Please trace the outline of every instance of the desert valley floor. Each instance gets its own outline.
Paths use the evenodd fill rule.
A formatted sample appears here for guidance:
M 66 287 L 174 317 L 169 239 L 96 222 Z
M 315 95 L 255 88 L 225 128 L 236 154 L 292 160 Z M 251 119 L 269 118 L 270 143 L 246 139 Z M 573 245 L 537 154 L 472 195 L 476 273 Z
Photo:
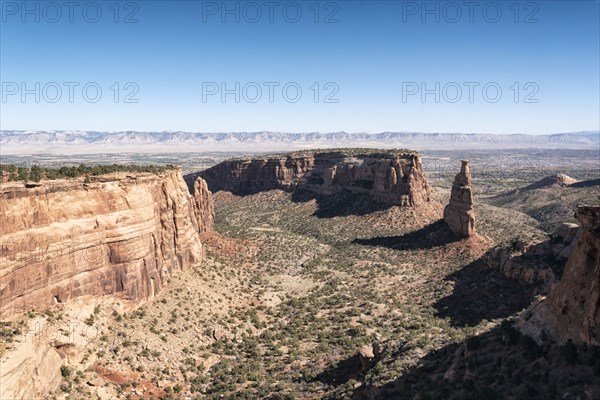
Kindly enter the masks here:
M 517 192 L 511 199 L 482 196 L 474 198 L 478 235 L 465 239 L 455 238 L 441 219 L 450 190 L 434 186 L 430 203 L 415 207 L 375 206 L 365 197 L 324 199 L 275 189 L 242 196 L 223 191 L 213 194 L 215 209 L 215 231 L 201 234 L 206 257 L 200 266 L 175 273 L 155 298 L 137 308 L 126 307 L 118 299 L 102 298 L 89 302 L 56 306 L 44 312 L 30 312 L 22 320 L 3 324 L 4 352 L 33 339 L 37 331 L 30 326 L 41 323 L 45 337 L 69 360 L 61 367 L 60 386 L 45 399 L 320 399 L 553 399 L 559 392 L 563 399 L 593 399 L 600 394 L 600 353 L 597 347 L 537 343 L 512 326 L 527 306 L 547 293 L 548 287 L 535 269 L 548 269 L 559 277 L 566 261 L 545 254 L 517 256 L 522 265 L 534 265 L 511 277 L 495 266 L 495 248 L 544 247 L 558 243 L 547 233 L 564 219 L 572 221 L 560 208 L 565 197 L 574 203 L 597 203 L 600 185 L 579 189 L 551 185 L 535 191 L 543 204 L 553 210 L 545 221 L 528 216 L 538 211 L 526 208 Z

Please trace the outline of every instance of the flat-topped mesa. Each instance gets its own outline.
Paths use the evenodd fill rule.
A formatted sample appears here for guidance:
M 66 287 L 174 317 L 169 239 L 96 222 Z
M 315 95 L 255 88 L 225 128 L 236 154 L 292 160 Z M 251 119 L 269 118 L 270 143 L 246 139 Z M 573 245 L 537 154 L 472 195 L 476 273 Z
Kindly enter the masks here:
M 238 195 L 245 195 L 275 189 L 290 191 L 301 189 L 325 196 L 332 195 L 345 191 L 357 194 L 367 194 L 375 201 L 389 205 L 415 206 L 431 201 L 430 189 L 423 175 L 420 155 L 415 152 L 407 150 L 340 149 L 313 150 L 273 155 L 234 159 L 225 161 L 199 174 L 207 181 L 210 191 L 226 190 Z
M 172 169 L 159 174 L 143 173 L 122 173 L 91 177 L 91 183 L 82 178 L 71 180 L 42 181 L 34 187 L 27 188 L 19 183 L 7 183 L 0 186 L 0 225 L 2 229 L 0 248 L 0 319 L 7 319 L 33 309 L 42 310 L 75 297 L 112 295 L 138 303 L 154 296 L 173 272 L 199 264 L 204 256 L 199 233 L 212 229 L 212 200 L 204 182 L 199 181 L 196 196 L 190 195 L 179 169 Z
M 521 328 L 524 332 L 537 339 L 546 334 L 560 343 L 570 340 L 576 343 L 586 343 L 590 345 L 600 345 L 600 206 L 581 206 L 574 215 L 580 224 L 580 230 L 577 235 L 575 245 L 569 257 L 560 281 L 540 303 L 536 303 L 524 313 L 519 322 Z
M 452 188 L 450 200 L 444 211 L 444 220 L 452 232 L 463 237 L 475 236 L 475 215 L 473 205 L 472 183 L 468 161 L 463 159 L 461 166 L 461 170 L 456 176 Z

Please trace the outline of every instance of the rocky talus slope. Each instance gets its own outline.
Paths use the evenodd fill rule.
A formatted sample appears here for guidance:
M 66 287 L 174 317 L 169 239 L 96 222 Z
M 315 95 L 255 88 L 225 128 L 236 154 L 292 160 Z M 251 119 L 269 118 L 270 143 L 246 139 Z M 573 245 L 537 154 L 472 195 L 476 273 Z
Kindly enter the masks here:
M 468 161 L 462 161 L 461 170 L 456 176 L 452 188 L 450 200 L 444 211 L 444 219 L 451 231 L 460 236 L 467 237 L 475 235 L 475 215 L 473 205 L 472 183 Z
M 228 160 L 200 173 L 207 182 L 211 191 L 226 190 L 238 195 L 245 195 L 273 189 L 281 189 L 289 191 L 300 189 L 324 196 L 333 195 L 344 191 L 360 194 L 367 194 L 377 202 L 389 205 L 413 206 L 429 202 L 431 198 L 430 189 L 423 175 L 421 158 L 418 154 L 405 150 L 341 149 L 337 150 L 325 150 L 305 151 L 285 154 Z M 189 179 L 195 179 L 194 174 Z
M 569 339 L 577 343 L 586 343 L 592 345 L 600 345 L 600 207 L 583 206 L 579 208 L 575 215 L 581 226 L 580 230 L 577 234 L 576 243 L 570 255 L 561 280 L 549 294 L 546 299 L 533 305 L 521 318 L 520 324 L 524 332 L 535 338 L 541 337 L 544 333 L 552 337 L 559 342 L 564 342 Z
M 212 229 L 213 213 L 212 200 L 205 183 L 200 180 L 196 183 L 197 192 L 195 196 L 190 195 L 180 169 L 159 174 L 124 174 L 96 177 L 89 183 L 79 180 L 44 181 L 38 186 L 27 188 L 20 184 L 2 184 L 0 197 L 1 213 L 0 315 L 3 320 L 33 309 L 40 310 L 76 297 L 110 295 L 137 302 L 151 298 L 159 292 L 166 279 L 176 270 L 190 267 L 201 262 L 203 256 L 199 233 Z

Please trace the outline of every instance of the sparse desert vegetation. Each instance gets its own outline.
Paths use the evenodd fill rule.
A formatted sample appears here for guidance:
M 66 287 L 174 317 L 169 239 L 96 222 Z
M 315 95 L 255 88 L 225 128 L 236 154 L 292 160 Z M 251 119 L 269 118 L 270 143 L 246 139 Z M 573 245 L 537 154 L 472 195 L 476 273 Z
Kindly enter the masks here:
M 172 165 L 163 166 L 157 165 L 115 164 L 109 165 L 91 165 L 81 164 L 77 166 L 63 166 L 59 168 L 41 167 L 38 165 L 24 166 L 20 166 L 12 164 L 0 164 L 0 177 L 5 181 L 23 181 L 26 183 L 29 181 L 38 182 L 43 179 L 50 180 L 70 178 L 75 178 L 84 176 L 86 180 L 90 180 L 90 177 L 112 173 L 124 172 L 129 173 L 137 173 L 144 172 L 158 174 L 167 170 L 176 168 Z
M 217 233 L 204 235 L 208 250 L 202 267 L 175 275 L 157 298 L 132 312 L 122 314 L 103 309 L 102 334 L 91 370 L 63 374 L 61 390 L 74 399 L 90 398 L 90 385 L 107 385 L 107 391 L 118 398 L 253 398 L 433 398 L 552 398 L 553 392 L 577 396 L 582 381 L 598 383 L 594 348 L 538 346 L 512 328 L 512 319 L 535 299 L 541 288 L 509 280 L 478 261 L 484 250 L 494 243 L 548 238 L 527 215 L 487 205 L 477 206 L 478 232 L 486 238 L 483 243 L 448 239 L 446 228 L 435 218 L 439 211 L 392 207 L 369 213 L 322 217 L 324 202 L 294 200 L 290 194 L 276 190 L 240 197 L 224 192 L 215 194 Z M 365 367 L 360 361 L 359 348 L 377 343 L 382 353 Z M 560 373 L 567 365 L 576 366 L 577 378 L 567 379 Z M 442 191 L 435 196 L 442 200 L 447 196 Z
M 175 273 L 152 300 L 136 308 L 125 308 L 113 301 L 101 301 L 79 320 L 83 327 L 94 332 L 78 356 L 74 358 L 63 340 L 51 343 L 67 357 L 60 371 L 60 386 L 45 399 L 317 399 L 383 399 L 593 399 L 600 391 L 599 348 L 569 343 L 559 346 L 546 339 L 539 343 L 522 334 L 512 325 L 522 311 L 548 291 L 541 282 L 508 278 L 486 261 L 491 248 L 503 248 L 510 252 L 531 243 L 533 249 L 557 242 L 546 223 L 557 216 L 544 209 L 539 212 L 546 220 L 513 204 L 498 204 L 475 188 L 476 238 L 462 239 L 454 238 L 440 217 L 449 197 L 449 185 L 433 183 L 432 202 L 414 207 L 376 206 L 365 196 L 305 196 L 280 190 L 264 191 L 240 197 L 224 191 L 214 194 L 216 231 L 202 234 L 205 255 L 200 266 Z M 14 347 L 30 322 L 40 320 L 66 336 L 71 315 L 60 304 L 44 312 L 33 311 L 16 321 L 1 324 L 0 343 L 5 352 Z M 574 190 L 574 196 L 554 196 L 567 211 L 583 199 L 594 201 L 594 186 L 579 188 L 544 188 L 531 193 L 550 190 Z M 535 269 L 549 269 L 559 278 L 564 262 L 544 254 L 518 256 Z M 534 205 L 527 196 L 522 204 Z M 545 196 L 541 201 L 555 204 Z M 499 188 L 511 187 L 506 181 Z

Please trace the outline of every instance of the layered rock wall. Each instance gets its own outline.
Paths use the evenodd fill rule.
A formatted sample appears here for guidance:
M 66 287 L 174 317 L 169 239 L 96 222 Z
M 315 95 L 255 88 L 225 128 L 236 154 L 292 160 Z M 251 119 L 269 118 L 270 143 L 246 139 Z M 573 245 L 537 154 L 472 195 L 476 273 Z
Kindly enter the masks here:
M 212 198 L 212 194 L 209 190 L 206 181 L 199 177 L 194 182 L 193 192 L 195 208 L 196 218 L 198 226 L 198 231 L 201 233 L 213 231 L 214 226 L 214 220 L 215 216 L 214 211 L 214 206 Z
M 550 261 L 548 255 L 552 253 L 553 249 L 549 242 L 545 241 L 540 241 L 536 243 L 527 243 L 519 241 L 518 242 L 501 246 L 490 248 L 483 257 L 484 264 L 491 269 L 495 269 L 508 278 L 526 284 L 536 284 L 541 292 L 547 293 L 555 284 L 556 278 L 553 270 L 549 263 Z
M 475 236 L 475 215 L 473 205 L 472 183 L 468 161 L 462 161 L 461 170 L 456 176 L 453 185 L 450 200 L 444 211 L 444 219 L 451 231 L 457 235 L 464 237 Z
M 96 177 L 90 184 L 80 180 L 43 181 L 38 187 L 26 188 L 19 184 L 5 184 L 1 187 L 0 210 L 1 237 L 0 250 L 0 319 L 6 319 L 32 309 L 41 309 L 84 295 L 113 295 L 134 301 L 143 301 L 157 294 L 166 280 L 174 271 L 196 265 L 202 260 L 202 246 L 198 233 L 212 228 L 212 201 L 205 185 L 198 183 L 199 192 L 194 196 L 190 195 L 182 177 L 180 169 L 168 171 L 160 175 L 148 174 L 124 174 Z
M 332 195 L 345 191 L 368 194 L 376 201 L 384 204 L 414 206 L 431 200 L 430 190 L 423 174 L 421 159 L 418 154 L 405 151 L 377 151 L 373 150 L 353 151 L 342 149 L 327 151 L 309 151 L 272 156 L 230 160 L 217 165 L 201 173 L 211 191 L 225 190 L 241 196 L 267 190 L 278 189 L 289 190 L 304 189 L 319 195 Z
M 561 342 L 571 339 L 577 343 L 586 343 L 592 345 L 600 345 L 600 207 L 580 207 L 574 215 L 581 225 L 577 235 L 576 242 L 567 262 L 561 280 L 550 292 L 545 300 L 532 306 L 523 316 L 520 321 L 521 328 L 528 334 L 534 337 L 541 337 L 543 332 Z

